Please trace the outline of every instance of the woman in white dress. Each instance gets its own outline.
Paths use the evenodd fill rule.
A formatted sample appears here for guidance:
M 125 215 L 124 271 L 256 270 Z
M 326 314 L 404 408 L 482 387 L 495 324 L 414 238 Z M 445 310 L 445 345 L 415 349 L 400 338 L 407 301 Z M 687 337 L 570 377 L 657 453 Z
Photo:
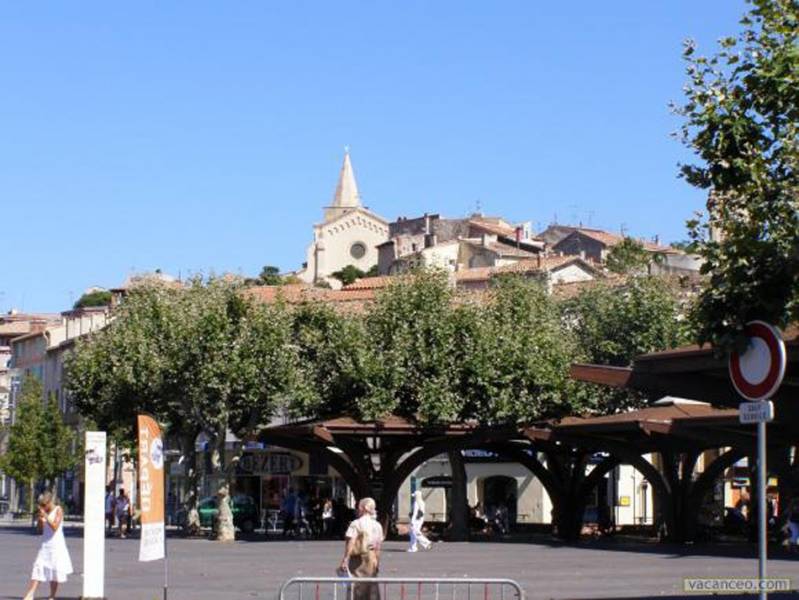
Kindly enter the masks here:
M 63 510 L 55 504 L 52 492 L 44 492 L 38 498 L 38 524 L 42 531 L 43 540 L 33 566 L 30 585 L 23 600 L 33 600 L 39 582 L 50 582 L 50 599 L 54 599 L 59 585 L 67 580 L 67 576 L 74 571 L 66 544 L 62 526 L 63 518 Z
M 410 538 L 410 546 L 407 552 L 417 552 L 419 544 L 423 549 L 428 550 L 433 545 L 430 541 L 424 534 L 422 530 L 425 518 L 425 504 L 423 500 L 421 490 L 414 491 L 411 517 Z

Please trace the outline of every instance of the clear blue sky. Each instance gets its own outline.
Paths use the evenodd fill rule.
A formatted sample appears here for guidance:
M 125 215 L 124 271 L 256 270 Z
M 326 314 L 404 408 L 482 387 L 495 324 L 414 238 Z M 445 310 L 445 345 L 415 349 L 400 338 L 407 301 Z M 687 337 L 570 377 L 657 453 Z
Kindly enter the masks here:
M 119 285 L 130 272 L 160 268 L 169 273 L 258 272 L 265 263 L 287 270 L 299 267 L 322 206 L 330 202 L 345 145 L 349 145 L 364 202 L 387 219 L 435 211 L 454 218 L 473 210 L 479 199 L 483 212 L 543 226 L 554 220 L 583 223 L 669 241 L 685 239 L 684 221 L 702 205 L 703 196 L 676 178 L 677 163 L 688 155 L 669 135 L 679 124 L 666 105 L 680 98 L 684 75 L 680 42 L 690 35 L 708 52 L 720 36 L 736 32 L 744 6 L 740 0 L 705 0 L 582 2 L 478 1 L 326 2 L 277 2 L 71 3 L 3 3 L 0 12 L 0 214 L 4 252 L 0 268 L 0 309 L 63 310 L 89 285 Z

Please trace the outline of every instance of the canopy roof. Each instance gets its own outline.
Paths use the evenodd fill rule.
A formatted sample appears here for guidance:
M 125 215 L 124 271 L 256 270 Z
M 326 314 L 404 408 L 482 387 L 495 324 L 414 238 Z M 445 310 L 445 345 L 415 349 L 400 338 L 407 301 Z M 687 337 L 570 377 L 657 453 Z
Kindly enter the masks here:
M 396 415 L 390 415 L 384 418 L 372 421 L 359 421 L 353 417 L 343 416 L 324 419 L 312 419 L 269 427 L 264 431 L 270 434 L 284 436 L 312 436 L 331 442 L 334 436 L 358 438 L 367 437 L 422 438 L 461 436 L 488 429 L 474 421 L 468 422 L 433 425 L 422 424 Z M 517 430 L 517 428 L 504 426 L 496 428 L 497 431 L 506 431 Z
M 671 350 L 646 354 L 636 357 L 631 368 L 589 364 L 573 364 L 571 370 L 572 379 L 609 386 L 636 390 L 657 398 L 668 395 L 704 401 L 721 406 L 737 406 L 741 400 L 730 381 L 726 358 L 716 356 L 710 346 L 701 347 L 694 345 Z M 784 382 L 775 396 L 775 400 L 790 398 L 795 402 L 799 396 L 799 327 L 793 326 L 785 331 L 783 336 L 786 344 L 788 363 Z

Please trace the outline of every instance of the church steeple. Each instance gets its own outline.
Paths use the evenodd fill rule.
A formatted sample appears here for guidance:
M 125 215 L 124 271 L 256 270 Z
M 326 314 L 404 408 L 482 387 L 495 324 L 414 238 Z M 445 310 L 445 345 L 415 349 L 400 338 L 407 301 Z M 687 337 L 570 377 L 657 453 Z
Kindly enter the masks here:
M 360 197 L 352 166 L 348 148 L 346 148 L 343 163 L 334 195 L 331 205 L 325 209 L 325 221 L 329 221 L 336 218 L 352 209 L 361 207 Z

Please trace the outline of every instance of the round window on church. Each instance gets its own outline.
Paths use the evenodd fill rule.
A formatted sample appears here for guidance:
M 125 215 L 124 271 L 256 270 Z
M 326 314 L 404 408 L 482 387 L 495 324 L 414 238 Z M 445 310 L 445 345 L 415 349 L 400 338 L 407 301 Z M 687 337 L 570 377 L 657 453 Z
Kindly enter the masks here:
M 366 253 L 366 245 L 360 242 L 356 242 L 351 246 L 350 251 L 352 257 L 356 259 L 360 259 L 364 257 Z

